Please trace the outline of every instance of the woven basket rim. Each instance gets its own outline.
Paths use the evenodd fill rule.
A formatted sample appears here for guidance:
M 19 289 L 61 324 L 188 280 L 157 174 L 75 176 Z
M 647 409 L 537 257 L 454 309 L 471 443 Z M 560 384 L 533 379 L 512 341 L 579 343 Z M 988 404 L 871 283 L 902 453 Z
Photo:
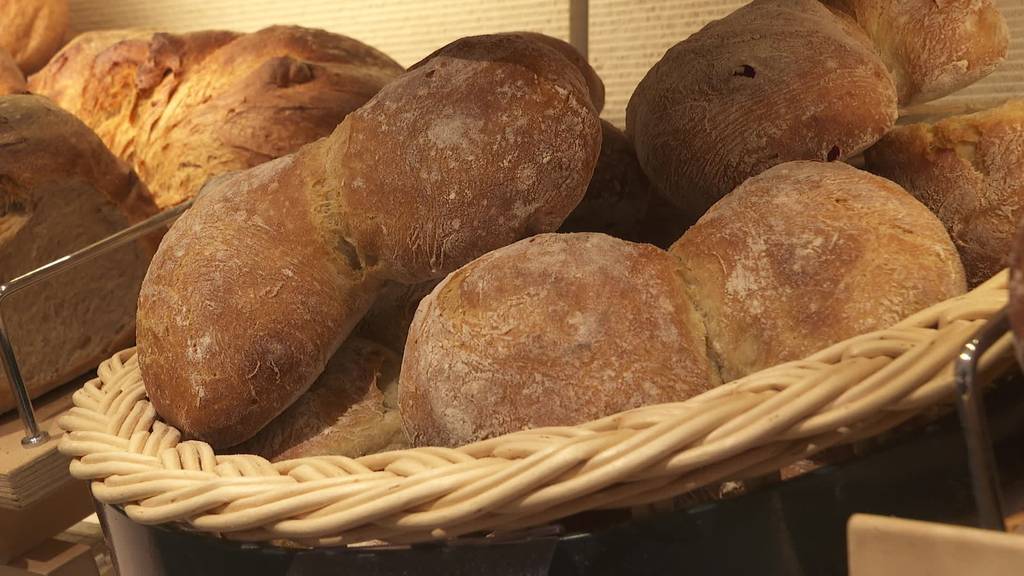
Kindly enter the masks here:
M 710 485 L 760 476 L 834 446 L 876 435 L 953 396 L 953 363 L 963 344 L 1008 302 L 1006 270 L 971 292 L 934 305 L 888 328 L 841 341 L 802 360 L 775 366 L 721 386 L 683 402 L 645 406 L 575 426 L 530 429 L 455 448 L 421 447 L 350 458 L 338 456 L 313 456 L 272 463 L 255 455 L 218 455 L 206 442 L 182 441 L 180 431 L 161 422 L 145 394 L 134 349 L 123 350 L 101 364 L 95 377 L 74 394 L 74 406 L 59 422 L 64 431 L 59 450 L 72 458 L 69 470 L 77 478 L 90 480 L 97 501 L 122 506 L 128 517 L 141 524 L 176 523 L 188 529 L 242 541 L 284 541 L 304 546 L 333 546 L 375 541 L 400 544 L 452 538 L 467 534 L 510 532 L 541 525 L 582 511 L 639 506 L 663 501 Z M 1011 338 L 1006 334 L 980 361 L 984 370 L 1010 357 Z

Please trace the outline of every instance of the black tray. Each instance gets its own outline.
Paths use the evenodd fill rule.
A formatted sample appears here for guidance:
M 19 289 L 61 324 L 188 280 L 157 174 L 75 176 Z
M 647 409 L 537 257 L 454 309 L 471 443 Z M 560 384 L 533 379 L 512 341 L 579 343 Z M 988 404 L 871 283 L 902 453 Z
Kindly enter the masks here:
M 589 532 L 547 528 L 516 540 L 494 542 L 481 539 L 380 549 L 325 549 L 296 551 L 260 545 L 239 544 L 208 536 L 160 526 L 143 526 L 130 521 L 118 508 L 102 505 L 97 508 L 121 575 L 349 575 L 571 575 L 735 574 L 836 575 L 846 573 L 846 523 L 852 513 L 863 512 L 950 523 L 973 524 L 976 519 L 962 433 L 955 413 L 867 455 L 839 465 L 824 467 L 789 481 L 766 486 L 741 496 Z M 1003 378 L 986 397 L 991 431 L 1002 477 L 1009 483 L 1024 476 L 1024 386 L 1024 379 L 1017 372 Z

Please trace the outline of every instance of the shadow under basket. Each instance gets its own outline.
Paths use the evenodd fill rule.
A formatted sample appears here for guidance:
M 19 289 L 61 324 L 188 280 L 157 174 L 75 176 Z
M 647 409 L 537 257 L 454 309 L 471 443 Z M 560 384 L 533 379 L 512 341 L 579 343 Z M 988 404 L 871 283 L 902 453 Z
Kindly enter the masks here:
M 863 441 L 953 402 L 953 362 L 963 345 L 1007 303 L 1006 272 L 968 294 L 933 306 L 888 329 L 842 341 L 801 361 L 773 367 L 681 403 L 644 407 L 577 426 L 524 431 L 455 449 L 425 447 L 352 459 L 326 456 L 272 463 L 252 455 L 218 455 L 204 442 L 182 442 L 177 430 L 160 422 L 145 395 L 133 350 L 125 351 L 100 366 L 98 377 L 76 394 L 75 407 L 62 421 L 61 451 L 73 457 L 71 474 L 89 480 L 122 574 L 664 574 L 687 570 L 696 573 L 845 574 L 845 524 L 852 512 L 867 512 L 954 523 L 973 523 L 975 514 L 964 444 L 955 413 L 895 438 L 855 459 L 822 467 L 788 481 L 761 485 L 740 496 L 659 513 L 600 528 L 581 525 L 580 515 L 647 506 L 731 481 L 757 479 L 834 446 Z M 1008 479 L 1016 476 L 1024 427 L 1024 393 L 1006 334 L 980 358 L 979 371 L 988 378 L 1002 374 L 990 397 L 993 438 Z M 359 546 L 366 541 L 388 542 L 386 546 Z M 276 546 L 283 541 L 306 549 Z

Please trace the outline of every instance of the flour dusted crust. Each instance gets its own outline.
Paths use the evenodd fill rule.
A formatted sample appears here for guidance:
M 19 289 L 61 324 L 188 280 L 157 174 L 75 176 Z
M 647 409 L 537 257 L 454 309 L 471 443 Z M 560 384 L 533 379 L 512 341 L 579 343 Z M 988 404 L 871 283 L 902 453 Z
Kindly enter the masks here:
M 853 15 L 875 44 L 880 55 L 894 77 L 901 105 L 922 103 L 950 94 L 990 74 L 1006 57 L 1009 41 L 1009 34 L 1006 22 L 991 0 L 830 0 L 831 4 Z
M 794 160 L 841 160 L 858 154 L 892 127 L 897 117 L 896 91 L 891 78 L 867 38 L 848 17 L 834 13 L 816 0 L 757 0 L 712 23 L 670 49 L 637 86 L 627 108 L 626 125 L 640 162 L 655 187 L 685 211 L 692 222 L 720 198 L 748 178 L 776 164 Z
M 353 457 L 407 447 L 398 410 L 398 377 L 401 360 L 394 352 L 374 342 L 353 337 L 345 342 L 328 362 L 324 372 L 305 394 L 252 438 L 236 448 L 235 452 L 261 455 L 273 461 L 278 461 L 307 456 L 334 455 Z
M 106 237 L 157 212 L 143 185 L 128 167 L 113 156 L 84 124 L 46 99 L 28 95 L 0 96 L 0 282 L 5 282 Z M 5 318 L 21 371 L 33 398 L 91 369 L 114 352 L 130 344 L 134 332 L 135 300 L 153 249 L 148 244 L 132 243 L 89 264 L 44 282 L 5 301 Z M 15 405 L 6 379 L 0 374 L 0 414 Z
M 42 68 L 47 62 L 62 46 L 68 33 L 69 23 L 69 9 L 67 0 L 0 0 L 0 49 L 9 52 L 21 70 L 26 74 L 30 74 Z
M 652 246 L 631 243 L 600 234 L 542 234 L 486 254 L 448 276 L 420 305 L 410 332 L 401 373 L 400 406 L 405 429 L 414 445 L 454 446 L 526 428 L 574 424 L 646 404 L 681 400 L 709 389 L 720 380 L 706 358 L 704 328 L 687 297 L 679 264 L 672 256 Z
M 1017 225 L 1024 210 L 1024 100 L 1014 100 L 996 108 L 974 114 L 950 117 L 933 124 L 914 124 L 897 127 L 864 154 L 868 169 L 903 186 L 933 211 L 944 224 L 960 253 L 971 286 L 982 283 L 1006 266 Z
M 964 270 L 954 247 L 941 223 L 927 208 L 894 183 L 840 163 L 802 162 L 781 164 L 744 183 L 718 203 L 670 249 L 682 262 L 690 297 L 705 320 L 711 345 L 709 350 L 726 381 L 806 355 L 845 338 L 889 326 L 915 311 L 965 292 Z
M 26 91 L 26 82 L 24 76 L 10 55 L 4 50 L 0 48 L 0 96 L 12 94 L 22 93 Z
M 138 339 L 140 368 L 152 403 L 160 415 L 185 433 L 224 448 L 247 440 L 306 391 L 388 282 L 421 283 L 440 277 L 481 254 L 534 233 L 555 230 L 582 197 L 600 149 L 600 126 L 579 71 L 556 50 L 514 34 L 465 38 L 446 47 L 388 85 L 328 136 L 280 159 L 209 181 L 193 207 L 169 230 L 147 274 L 139 300 Z
M 624 239 L 635 240 L 640 222 L 647 212 L 650 195 L 649 183 L 638 163 L 632 145 L 621 130 L 602 119 L 602 136 L 600 156 L 584 197 L 561 226 L 559 232 L 600 232 Z
M 192 197 L 210 176 L 233 170 L 244 169 L 284 155 L 309 142 L 328 135 L 347 114 L 362 105 L 384 85 L 403 71 L 399 65 L 377 50 L 350 38 L 320 30 L 278 25 L 249 34 L 220 31 L 205 31 L 182 34 L 151 33 L 135 31 L 89 32 L 73 40 L 43 71 L 29 79 L 32 91 L 50 97 L 89 124 L 118 156 L 132 163 L 163 208 Z

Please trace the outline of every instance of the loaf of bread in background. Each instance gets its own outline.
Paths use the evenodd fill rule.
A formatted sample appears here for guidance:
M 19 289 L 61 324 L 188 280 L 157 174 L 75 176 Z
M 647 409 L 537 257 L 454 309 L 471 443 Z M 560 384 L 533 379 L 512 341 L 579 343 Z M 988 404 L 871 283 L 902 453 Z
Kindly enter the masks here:
M 934 124 L 915 124 L 899 126 L 866 152 L 867 169 L 903 186 L 935 213 L 943 223 L 960 252 L 970 286 L 977 286 L 1006 266 L 1017 226 L 1024 211 L 1024 100 L 1015 100 L 993 109 L 973 114 L 949 117 Z
M 894 82 L 863 31 L 847 16 L 834 13 L 816 0 L 756 0 L 720 20 L 714 21 L 667 51 L 638 85 L 629 102 L 626 115 L 627 135 L 633 140 L 640 163 L 655 188 L 681 208 L 693 222 L 716 201 L 750 177 L 774 165 L 793 160 L 841 160 L 859 153 L 892 128 L 898 114 Z
M 131 169 L 112 155 L 87 126 L 43 97 L 27 95 L 0 96 L 0 282 L 5 282 L 99 240 L 157 212 L 143 186 Z M 134 335 L 135 301 L 151 254 L 151 247 L 136 242 L 12 296 L 4 302 L 4 316 L 23 377 L 32 396 L 39 395 L 95 367 L 102 360 L 130 343 Z M 15 405 L 8 384 L 0 374 L 0 413 Z
M 600 157 L 584 197 L 558 230 L 564 232 L 598 232 L 630 240 L 634 239 L 638 223 L 646 213 L 650 194 L 648 181 L 637 161 L 632 145 L 621 130 L 602 119 L 602 140 Z
M 409 329 L 420 301 L 433 290 L 440 280 L 432 279 L 425 282 L 415 284 L 389 283 L 382 288 L 372 306 L 367 312 L 353 332 L 353 336 L 367 339 L 385 346 L 401 355 L 404 350 Z
M 679 261 L 653 246 L 628 242 L 600 234 L 542 234 L 486 254 L 449 275 L 420 305 L 411 329 L 401 370 L 400 409 L 406 432 L 414 445 L 456 446 L 522 429 L 576 424 L 643 405 L 682 400 L 707 390 L 719 382 L 718 374 L 708 362 L 703 324 L 687 297 Z
M 24 76 L 10 55 L 4 50 L 0 48 L 0 96 L 11 94 L 25 93 L 26 89 L 26 82 Z
M 690 296 L 706 323 L 712 356 L 726 382 L 785 361 L 798 359 L 841 340 L 890 325 L 919 310 L 965 292 L 964 271 L 957 252 L 941 223 L 929 210 L 898 185 L 845 164 L 802 161 L 779 165 L 749 180 L 717 203 L 670 250 L 681 260 Z
M 42 68 L 61 47 L 66 40 L 69 28 L 69 9 L 67 0 L 0 0 L 0 50 L 8 51 L 24 74 L 31 74 Z
M 48 96 L 91 126 L 116 155 L 132 163 L 162 209 L 192 197 L 210 176 L 256 165 L 295 151 L 299 146 L 330 134 L 343 117 L 369 100 L 380 88 L 404 70 L 397 63 L 375 49 L 350 38 L 320 30 L 279 25 L 249 34 L 218 31 L 172 34 L 125 31 L 86 33 L 75 39 L 42 70 L 28 80 L 31 91 Z
M 297 153 L 210 181 L 191 209 L 177 221 L 164 238 L 148 272 L 139 298 L 138 343 L 140 367 L 148 395 L 159 415 L 186 434 L 223 448 L 247 440 L 306 391 L 388 281 L 415 284 L 438 278 L 482 254 L 525 237 L 556 229 L 584 195 L 600 150 L 600 124 L 582 74 L 559 51 L 521 35 L 503 34 L 458 39 L 386 86 L 364 106 L 350 114 L 331 136 L 300 148 Z
M 826 0 L 830 4 L 853 16 L 875 44 L 878 52 L 893 76 L 901 105 L 915 104 L 930 101 L 954 92 L 990 74 L 1007 55 L 1009 34 L 1006 22 L 991 0 Z
M 353 337 L 347 339 L 328 362 L 325 370 L 307 392 L 255 436 L 235 448 L 236 453 L 257 454 L 273 461 L 278 461 L 307 456 L 332 455 L 353 457 L 408 447 L 398 410 L 398 386 L 401 358 L 388 348 L 367 340 Z

